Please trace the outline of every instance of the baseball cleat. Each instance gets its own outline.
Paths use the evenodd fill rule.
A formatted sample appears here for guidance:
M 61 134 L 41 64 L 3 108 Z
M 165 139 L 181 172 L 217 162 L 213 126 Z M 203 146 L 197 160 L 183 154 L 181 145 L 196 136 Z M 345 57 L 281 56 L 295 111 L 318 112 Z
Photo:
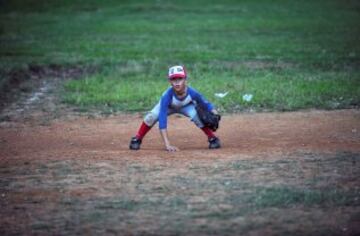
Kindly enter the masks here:
M 221 147 L 221 144 L 219 138 L 215 137 L 211 138 L 207 141 L 209 141 L 209 149 L 217 149 Z
M 142 140 L 137 138 L 138 137 L 132 137 L 131 141 L 130 142 L 129 149 L 134 150 L 139 150 L 141 145 Z

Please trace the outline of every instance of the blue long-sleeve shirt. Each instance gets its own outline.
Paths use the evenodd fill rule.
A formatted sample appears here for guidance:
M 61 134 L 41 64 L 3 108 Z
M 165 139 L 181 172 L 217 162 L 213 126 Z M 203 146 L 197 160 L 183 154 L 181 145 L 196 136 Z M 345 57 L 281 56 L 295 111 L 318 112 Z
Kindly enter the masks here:
M 167 127 L 167 116 L 168 108 L 172 108 L 178 110 L 190 104 L 195 102 L 210 111 L 213 109 L 213 105 L 209 102 L 197 91 L 189 86 L 187 88 L 187 93 L 185 97 L 181 99 L 178 98 L 175 93 L 172 87 L 168 88 L 163 94 L 160 101 L 159 125 L 159 129 L 166 129 Z

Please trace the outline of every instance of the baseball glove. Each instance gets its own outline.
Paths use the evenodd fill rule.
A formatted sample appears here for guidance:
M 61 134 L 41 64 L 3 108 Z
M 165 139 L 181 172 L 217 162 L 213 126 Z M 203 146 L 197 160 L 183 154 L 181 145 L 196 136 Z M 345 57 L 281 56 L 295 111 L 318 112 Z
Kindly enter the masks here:
M 200 119 L 205 126 L 210 128 L 212 131 L 216 131 L 219 127 L 219 123 L 221 119 L 221 116 L 210 111 L 209 111 L 198 104 L 195 107 L 198 115 Z

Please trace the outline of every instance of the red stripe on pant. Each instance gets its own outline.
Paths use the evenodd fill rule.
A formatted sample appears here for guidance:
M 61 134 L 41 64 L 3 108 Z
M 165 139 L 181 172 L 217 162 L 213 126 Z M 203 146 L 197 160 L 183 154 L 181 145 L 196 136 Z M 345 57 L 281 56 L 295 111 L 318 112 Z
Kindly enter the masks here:
M 215 137 L 215 135 L 212 130 L 208 127 L 205 127 L 201 128 L 204 133 L 209 137 L 207 138 L 211 138 Z
M 144 136 L 150 131 L 151 127 L 147 125 L 143 122 L 142 122 L 141 126 L 140 126 L 136 136 L 139 139 L 143 139 Z

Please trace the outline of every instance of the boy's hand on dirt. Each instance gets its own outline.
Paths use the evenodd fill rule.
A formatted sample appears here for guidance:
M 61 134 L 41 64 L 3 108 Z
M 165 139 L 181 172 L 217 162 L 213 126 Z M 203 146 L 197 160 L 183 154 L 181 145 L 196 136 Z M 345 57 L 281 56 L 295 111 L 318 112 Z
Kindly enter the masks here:
M 177 147 L 169 145 L 170 146 L 166 146 L 166 150 L 170 152 L 175 152 L 180 150 L 177 148 Z

